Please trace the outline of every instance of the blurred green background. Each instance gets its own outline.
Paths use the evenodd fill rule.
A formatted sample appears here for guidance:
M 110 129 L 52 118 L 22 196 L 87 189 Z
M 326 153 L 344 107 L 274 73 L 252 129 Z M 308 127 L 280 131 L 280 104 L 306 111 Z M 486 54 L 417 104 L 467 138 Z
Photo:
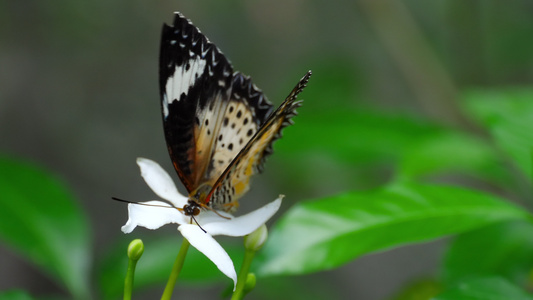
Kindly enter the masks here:
M 462 101 L 472 93 L 500 88 L 527 87 L 533 78 L 533 2 L 525 0 L 501 1 L 494 0 L 322 1 L 285 0 L 281 1 L 39 1 L 35 0 L 17 1 L 0 0 L 0 153 L 33 162 L 55 172 L 72 190 L 89 216 L 95 241 L 92 247 L 97 256 L 104 254 L 109 245 L 124 237 L 119 228 L 128 220 L 125 205 L 111 201 L 111 196 L 134 200 L 146 200 L 156 198 L 140 178 L 135 159 L 140 156 L 155 160 L 173 175 L 165 144 L 160 113 L 157 70 L 161 25 L 172 21 L 174 11 L 180 11 L 225 53 L 236 69 L 250 75 L 274 105 L 278 105 L 308 69 L 314 71 L 309 85 L 302 95 L 305 102 L 293 127 L 287 129 L 266 166 L 265 174 L 255 177 L 251 192 L 242 199 L 242 211 L 247 211 L 274 199 L 280 193 L 286 194 L 285 209 L 298 201 L 326 196 L 344 191 L 377 187 L 395 177 L 406 152 L 417 150 L 418 138 L 431 128 L 445 128 L 470 133 L 484 141 L 487 135 L 461 111 Z M 363 257 L 336 270 L 264 283 L 249 299 L 269 299 L 269 288 L 307 290 L 299 297 L 377 299 L 389 298 L 414 279 L 434 276 L 446 241 L 440 241 L 409 246 Z M 9 248 L 0 245 L 0 289 L 25 288 L 33 294 L 62 293 L 60 288 Z M 452 171 L 429 179 L 433 181 L 459 183 L 507 195 L 495 182 L 507 182 L 517 178 L 490 171 L 496 166 L 486 166 L 489 181 Z M 180 287 L 180 296 L 211 299 L 221 288 Z M 148 230 L 138 230 L 126 238 L 149 236 Z M 341 145 L 352 145 L 353 151 L 343 152 Z M 168 226 L 165 233 L 175 234 L 175 227 Z M 152 295 L 159 295 L 161 287 L 156 287 Z M 441 157 L 452 162 L 455 157 Z

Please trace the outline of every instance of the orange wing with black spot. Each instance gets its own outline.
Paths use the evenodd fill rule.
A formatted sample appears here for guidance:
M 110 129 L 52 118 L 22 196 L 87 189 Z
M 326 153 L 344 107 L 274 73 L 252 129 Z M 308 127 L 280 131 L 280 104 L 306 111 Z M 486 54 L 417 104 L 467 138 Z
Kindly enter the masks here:
M 273 113 L 269 117 L 261 126 L 258 132 L 248 141 L 246 145 L 232 161 L 212 187 L 212 189 L 207 198 L 209 205 L 214 208 L 227 211 L 231 211 L 237 207 L 237 200 L 248 191 L 251 177 L 255 174 L 262 171 L 263 165 L 266 157 L 272 153 L 272 146 L 274 141 L 281 137 L 281 132 L 284 127 L 293 124 L 292 117 L 296 115 L 296 109 L 301 105 L 301 101 L 296 101 L 298 95 L 306 85 L 311 75 L 310 70 L 299 82 L 279 108 Z

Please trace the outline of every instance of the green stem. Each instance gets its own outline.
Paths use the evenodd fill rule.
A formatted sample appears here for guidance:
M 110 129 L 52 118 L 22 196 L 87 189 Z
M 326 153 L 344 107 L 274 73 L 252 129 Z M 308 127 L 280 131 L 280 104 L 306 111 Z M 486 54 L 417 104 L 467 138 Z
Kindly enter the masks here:
M 127 250 L 128 262 L 128 267 L 124 285 L 124 293 L 123 300 L 131 300 L 133 287 L 134 277 L 136 265 L 138 261 L 141 257 L 144 251 L 144 245 L 141 239 L 135 239 L 130 242 Z
M 257 251 L 246 249 L 245 254 L 240 272 L 239 273 L 236 288 L 232 296 L 231 300 L 239 300 L 243 299 L 244 295 L 244 288 L 246 284 L 247 279 L 250 267 L 256 252 Z
M 190 244 L 187 239 L 184 238 L 179 252 L 174 263 L 173 267 L 166 286 L 162 296 L 160 300 L 170 300 L 174 289 L 175 284 L 178 278 L 180 272 L 183 266 L 184 261 Z
M 129 259 L 126 277 L 125 279 L 124 290 L 124 294 L 123 299 L 126 300 L 131 300 L 132 294 L 133 285 L 135 270 L 137 262 L 137 260 L 135 260 Z

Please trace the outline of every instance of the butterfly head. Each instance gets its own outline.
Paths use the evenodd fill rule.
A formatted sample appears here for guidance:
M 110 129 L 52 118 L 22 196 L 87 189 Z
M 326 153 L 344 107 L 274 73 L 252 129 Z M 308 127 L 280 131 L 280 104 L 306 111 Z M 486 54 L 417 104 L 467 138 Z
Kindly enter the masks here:
M 195 216 L 199 215 L 201 207 L 198 203 L 192 200 L 189 200 L 187 204 L 183 206 L 183 213 L 187 216 Z
M 207 199 L 209 194 L 211 190 L 211 186 L 205 182 L 204 184 L 200 185 L 197 189 L 190 193 L 188 201 L 188 204 L 184 205 L 183 209 L 183 213 L 187 216 L 197 216 L 200 212 L 202 208 L 206 208 Z
M 207 231 L 203 229 L 195 217 L 199 215 L 202 207 L 199 203 L 194 201 L 195 200 L 188 199 L 188 204 L 184 205 L 181 211 L 187 216 L 191 216 L 191 223 L 194 221 L 204 233 L 207 233 Z

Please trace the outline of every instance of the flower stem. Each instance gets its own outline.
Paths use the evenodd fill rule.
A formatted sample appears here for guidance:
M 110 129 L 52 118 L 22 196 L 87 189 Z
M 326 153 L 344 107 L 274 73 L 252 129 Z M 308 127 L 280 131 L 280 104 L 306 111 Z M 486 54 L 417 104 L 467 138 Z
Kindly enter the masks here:
M 174 263 L 173 267 L 166 286 L 162 296 L 160 300 L 170 300 L 174 289 L 175 284 L 178 278 L 179 274 L 181 270 L 190 244 L 187 239 L 184 238 L 179 252 Z
M 124 294 L 123 299 L 126 300 L 131 300 L 132 294 L 133 285 L 135 269 L 136 267 L 137 261 L 132 260 L 130 259 L 128 263 L 127 273 L 126 275 L 124 287 Z
M 256 252 L 256 251 L 250 249 L 246 249 L 243 261 L 238 277 L 236 288 L 232 296 L 231 300 L 242 300 L 245 294 L 244 288 L 246 284 L 247 279 L 250 267 Z
M 139 239 L 135 239 L 129 244 L 127 252 L 128 258 L 128 265 L 127 272 L 124 285 L 124 293 L 123 300 L 131 300 L 136 265 L 138 261 L 141 257 L 144 251 L 144 246 L 143 242 Z

